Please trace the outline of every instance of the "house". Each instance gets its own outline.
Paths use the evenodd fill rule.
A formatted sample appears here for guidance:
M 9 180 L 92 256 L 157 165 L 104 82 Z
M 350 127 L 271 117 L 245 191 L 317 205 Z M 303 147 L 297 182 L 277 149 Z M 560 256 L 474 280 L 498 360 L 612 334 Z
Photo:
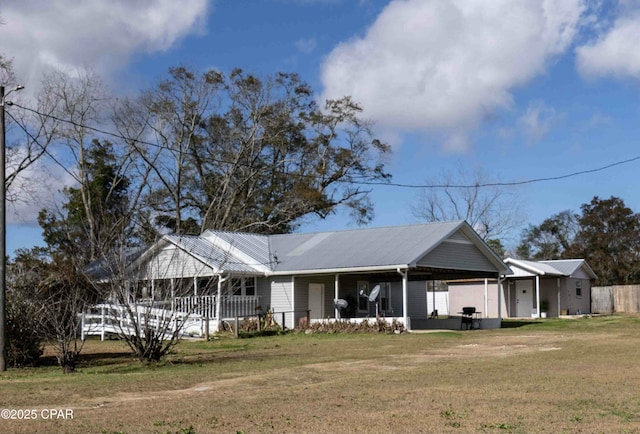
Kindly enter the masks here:
M 432 280 L 477 278 L 498 279 L 511 270 L 484 242 L 467 222 L 448 222 L 324 232 L 266 235 L 208 230 L 199 236 L 166 235 L 127 266 L 129 303 L 146 303 L 155 307 L 190 314 L 209 322 L 212 329 L 216 329 L 222 320 L 251 315 L 270 309 L 280 324 L 292 329 L 305 317 L 312 321 L 380 317 L 399 320 L 408 328 L 436 327 L 427 312 L 427 282 Z M 497 312 L 493 321 L 484 321 L 483 327 L 500 327 Z M 448 324 L 442 323 L 437 327 L 460 328 L 460 318 Z
M 546 316 L 557 317 L 561 315 L 589 313 L 591 308 L 591 283 L 597 277 L 591 268 L 584 259 L 533 261 L 508 258 L 504 261 L 514 273 L 500 282 L 501 313 L 506 317 L 537 317 Z M 498 286 L 496 279 L 476 279 L 463 281 L 448 281 L 450 309 L 454 310 L 468 304 L 483 306 L 489 316 L 497 315 L 495 299 L 485 298 L 482 294 L 495 294 Z

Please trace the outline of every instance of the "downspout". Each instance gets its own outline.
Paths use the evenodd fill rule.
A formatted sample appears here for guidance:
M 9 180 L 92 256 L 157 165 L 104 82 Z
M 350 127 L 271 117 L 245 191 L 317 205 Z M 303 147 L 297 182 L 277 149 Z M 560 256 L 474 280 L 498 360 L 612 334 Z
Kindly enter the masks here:
M 403 305 L 403 322 L 406 330 L 410 332 L 411 328 L 409 323 L 408 310 L 408 272 L 406 269 L 404 272 L 399 268 L 397 268 L 397 273 L 401 275 L 403 280 L 402 281 Z

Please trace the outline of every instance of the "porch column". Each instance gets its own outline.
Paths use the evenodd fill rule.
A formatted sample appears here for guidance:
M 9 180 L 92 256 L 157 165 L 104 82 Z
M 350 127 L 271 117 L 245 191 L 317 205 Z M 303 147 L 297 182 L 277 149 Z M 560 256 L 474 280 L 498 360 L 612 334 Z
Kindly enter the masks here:
M 557 278 L 557 316 L 559 319 L 561 312 L 561 291 L 560 278 Z
M 170 281 L 171 291 L 170 289 L 171 303 L 171 308 L 172 312 L 174 310 L 175 298 L 175 290 L 176 280 L 175 278 L 171 278 Z
M 334 278 L 334 300 L 337 300 L 339 297 L 339 276 L 337 273 Z M 336 303 L 334 303 L 334 319 L 338 319 L 339 313 L 337 306 L 336 308 Z
M 295 276 L 292 276 L 291 281 L 292 292 L 291 297 L 291 304 L 292 316 L 291 329 L 295 329 L 295 314 L 296 316 L 295 307 Z M 283 316 L 283 330 L 285 327 L 286 315 L 286 313 L 284 318 Z
M 408 312 L 408 270 L 402 271 L 398 268 L 397 271 L 402 277 L 402 283 L 403 305 L 403 322 L 407 331 L 410 331 L 410 328 Z
M 197 297 L 198 295 L 198 280 L 196 276 L 194 276 L 193 279 L 193 287 L 194 291 L 193 293 L 194 297 Z
M 484 318 L 488 318 L 488 278 L 485 278 L 484 281 Z M 498 300 L 500 300 L 499 297 Z
M 502 302 L 501 304 L 502 299 L 501 294 L 502 296 L 502 283 L 500 274 L 498 272 L 497 281 L 497 292 L 498 308 L 497 313 L 498 311 L 498 318 L 500 322 L 501 320 L 501 312 Z
M 540 299 L 540 280 L 539 275 L 535 276 L 536 296 L 537 314 L 537 318 L 541 318 Z
M 222 286 L 223 280 L 224 282 L 222 275 L 219 275 L 218 278 L 217 292 L 216 301 L 216 307 L 215 316 L 217 320 L 219 325 L 222 318 L 220 308 L 221 310 L 221 304 Z

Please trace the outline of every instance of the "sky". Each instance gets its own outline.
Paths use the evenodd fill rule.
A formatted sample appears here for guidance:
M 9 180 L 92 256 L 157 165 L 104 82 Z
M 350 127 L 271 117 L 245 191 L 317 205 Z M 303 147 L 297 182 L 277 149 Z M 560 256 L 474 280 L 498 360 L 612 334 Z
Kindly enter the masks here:
M 526 213 L 523 225 L 536 224 L 565 209 L 577 211 L 594 197 L 620 196 L 633 211 L 640 212 L 640 192 L 637 174 L 640 170 L 640 1 L 552 0 L 150 0 L 3 0 L 0 6 L 0 52 L 13 60 L 17 80 L 28 89 L 36 89 L 45 69 L 52 66 L 69 70 L 88 67 L 98 72 L 109 87 L 120 94 L 133 94 L 154 84 L 171 66 L 184 65 L 202 71 L 213 68 L 227 73 L 235 67 L 264 76 L 280 71 L 299 73 L 313 88 L 318 101 L 349 95 L 363 107 L 363 115 L 374 122 L 376 134 L 394 149 L 386 164 L 395 185 L 371 187 L 375 211 L 372 227 L 417 223 L 411 210 L 422 189 L 409 187 L 428 184 L 447 170 L 482 170 L 492 181 L 525 182 L 516 191 Z M 7 252 L 43 243 L 35 218 L 40 202 L 8 207 Z M 344 214 L 338 213 L 323 221 L 308 221 L 300 231 L 338 230 L 355 227 Z M 69 182 L 62 172 L 52 172 L 44 182 L 49 188 L 59 188 Z M 546 178 L 560 179 L 528 182 Z

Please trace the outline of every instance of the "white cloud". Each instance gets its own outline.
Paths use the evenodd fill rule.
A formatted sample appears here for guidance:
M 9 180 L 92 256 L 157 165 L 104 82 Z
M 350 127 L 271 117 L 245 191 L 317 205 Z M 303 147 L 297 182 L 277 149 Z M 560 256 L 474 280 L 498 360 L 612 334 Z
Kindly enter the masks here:
M 172 47 L 189 34 L 205 31 L 206 16 L 213 0 L 147 0 L 143 1 L 119 0 L 57 0 L 53 1 L 31 0 L 3 0 L 0 6 L 0 52 L 12 61 L 18 81 L 28 87 L 25 91 L 35 95 L 44 71 L 49 67 L 60 67 L 71 73 L 88 68 L 107 78 L 113 73 L 125 67 L 134 54 L 164 51 Z M 7 194 L 12 200 L 8 208 L 7 219 L 9 224 L 34 224 L 38 212 L 43 208 L 52 204 L 62 188 L 74 183 L 73 178 L 58 166 L 47 164 L 42 160 L 22 172 Z
M 294 45 L 299 51 L 305 54 L 310 54 L 316 48 L 317 44 L 317 40 L 314 38 L 302 38 L 298 40 L 297 40 Z
M 55 202 L 60 198 L 63 188 L 77 184 L 74 178 L 60 166 L 49 162 L 41 158 L 21 173 L 7 191 L 8 204 L 7 211 L 7 224 L 25 224 L 36 225 L 38 213 L 44 208 L 55 206 Z M 7 166 L 7 173 L 13 173 L 16 164 L 20 159 L 20 155 L 25 153 L 19 149 L 19 154 L 11 158 L 13 154 L 10 152 Z
M 4 0 L 0 8 L 0 14 L 4 23 L 0 28 L 0 52 L 13 59 L 17 75 L 21 82 L 35 87 L 39 81 L 42 70 L 48 66 L 61 67 L 70 70 L 90 68 L 105 76 L 124 67 L 134 53 L 163 51 L 168 49 L 188 34 L 204 31 L 205 20 L 209 6 L 209 0 L 159 0 L 145 1 L 113 0 L 109 1 L 93 0 L 80 1 L 74 0 L 43 1 L 39 0 Z
M 593 43 L 576 48 L 576 56 L 577 68 L 584 77 L 595 78 L 606 76 L 640 78 L 640 50 L 637 45 L 640 40 L 640 14 L 636 13 L 635 15 L 619 18 L 608 31 L 602 34 Z
M 554 124 L 564 117 L 563 113 L 558 113 L 555 109 L 547 106 L 541 101 L 534 101 L 529 104 L 527 109 L 519 120 L 520 125 L 523 127 L 525 134 L 531 142 L 537 142 L 544 138 L 547 135 Z
M 549 60 L 567 50 L 573 40 L 586 7 L 583 0 L 562 1 L 462 0 L 395 0 L 386 7 L 364 36 L 340 44 L 326 57 L 322 70 L 322 81 L 325 87 L 323 98 L 334 98 L 349 94 L 364 107 L 366 115 L 383 127 L 406 131 L 443 132 L 449 135 L 443 146 L 449 151 L 464 152 L 469 146 L 467 136 L 486 116 L 512 106 L 512 90 L 544 72 Z

